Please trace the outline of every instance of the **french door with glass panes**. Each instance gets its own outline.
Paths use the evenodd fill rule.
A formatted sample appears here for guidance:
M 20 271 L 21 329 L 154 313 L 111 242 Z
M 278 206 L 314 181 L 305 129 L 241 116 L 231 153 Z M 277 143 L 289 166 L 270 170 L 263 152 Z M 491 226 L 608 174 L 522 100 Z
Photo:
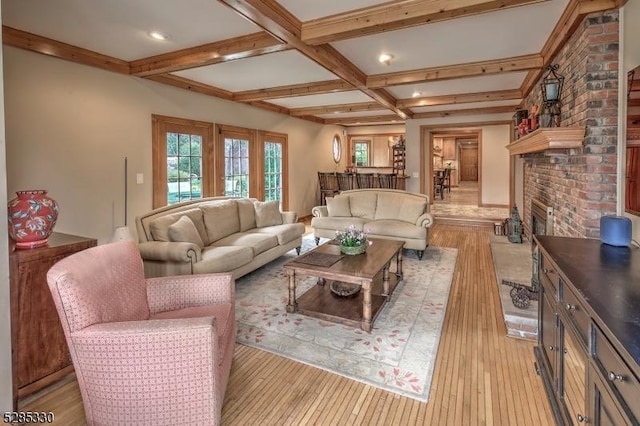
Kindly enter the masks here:
M 212 180 L 213 174 L 207 164 L 211 163 L 213 143 L 213 125 L 209 123 L 163 116 L 153 115 L 152 120 L 153 135 L 152 139 L 153 173 L 153 207 L 155 208 L 188 200 L 201 198 L 212 195 L 213 191 Z
M 258 198 L 266 201 L 279 200 L 280 204 L 281 210 L 286 211 L 288 207 L 288 190 L 287 186 L 288 178 L 287 145 L 287 134 L 259 131 L 257 135 L 260 149 L 259 156 L 262 160 L 260 166 L 259 172 L 261 179 L 258 194 Z
M 216 194 L 221 196 L 238 197 L 258 197 L 257 164 L 256 158 L 258 154 L 255 139 L 255 131 L 248 129 L 224 125 L 216 125 L 216 171 L 215 175 L 216 185 Z

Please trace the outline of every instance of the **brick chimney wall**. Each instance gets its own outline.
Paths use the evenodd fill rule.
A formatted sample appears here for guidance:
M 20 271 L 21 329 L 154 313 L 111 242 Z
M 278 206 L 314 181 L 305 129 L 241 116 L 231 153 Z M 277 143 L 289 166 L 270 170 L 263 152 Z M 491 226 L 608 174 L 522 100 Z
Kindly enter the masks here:
M 585 139 L 582 148 L 567 150 L 552 150 L 524 155 L 524 210 L 522 217 L 526 229 L 531 230 L 531 198 L 537 198 L 554 209 L 554 235 L 599 238 L 599 218 L 606 214 L 616 214 L 617 145 L 618 63 L 618 49 L 619 35 L 618 10 L 612 12 L 592 14 L 587 16 L 551 63 L 560 65 L 558 73 L 565 76 L 562 98 L 561 126 L 586 125 Z M 525 108 L 541 104 L 542 97 L 540 87 L 541 79 L 524 101 Z

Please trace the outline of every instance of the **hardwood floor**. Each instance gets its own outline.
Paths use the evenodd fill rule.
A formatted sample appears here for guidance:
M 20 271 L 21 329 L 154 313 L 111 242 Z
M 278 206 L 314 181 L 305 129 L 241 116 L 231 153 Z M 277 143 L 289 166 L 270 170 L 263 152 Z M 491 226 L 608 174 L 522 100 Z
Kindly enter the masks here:
M 436 363 L 429 402 L 423 403 L 380 390 L 333 374 L 246 346 L 237 345 L 223 411 L 223 425 L 301 425 L 305 424 L 328 425 L 536 425 L 549 425 L 554 423 L 550 407 L 545 395 L 541 380 L 534 371 L 533 342 L 506 337 L 489 244 L 490 230 L 484 227 L 437 225 L 431 231 L 430 244 L 434 246 L 457 247 L 459 251 Z M 57 425 L 81 425 L 85 423 L 77 381 L 72 380 L 20 407 L 23 410 L 55 412 Z

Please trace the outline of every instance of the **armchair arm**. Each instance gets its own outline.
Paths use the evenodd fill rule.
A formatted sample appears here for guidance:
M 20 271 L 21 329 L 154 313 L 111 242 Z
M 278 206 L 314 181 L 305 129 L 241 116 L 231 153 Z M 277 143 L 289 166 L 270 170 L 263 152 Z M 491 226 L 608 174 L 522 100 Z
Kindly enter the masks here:
M 147 295 L 150 312 L 154 313 L 180 309 L 188 307 L 208 305 L 223 303 L 234 303 L 235 289 L 235 281 L 230 273 L 215 273 L 209 274 L 186 275 L 150 278 L 146 279 L 147 287 Z
M 282 216 L 283 224 L 287 224 L 296 223 L 298 219 L 298 217 L 297 212 L 288 211 L 286 212 L 282 212 Z
M 416 225 L 419 226 L 427 228 L 432 226 L 434 222 L 434 219 L 431 213 L 424 213 L 416 220 Z
M 181 262 L 194 263 L 202 259 L 201 248 L 195 244 L 187 242 L 172 242 L 150 241 L 138 244 L 138 248 L 142 258 L 148 260 Z
M 328 211 L 326 206 L 316 206 L 312 208 L 312 215 L 315 217 L 327 217 L 328 215 Z

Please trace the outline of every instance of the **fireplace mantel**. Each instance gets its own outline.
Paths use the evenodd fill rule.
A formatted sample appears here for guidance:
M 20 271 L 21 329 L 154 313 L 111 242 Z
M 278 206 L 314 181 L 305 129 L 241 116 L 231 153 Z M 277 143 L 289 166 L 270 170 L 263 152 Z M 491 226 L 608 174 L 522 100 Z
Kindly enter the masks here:
M 585 126 L 573 126 L 571 127 L 541 128 L 530 133 L 507 145 L 511 155 L 523 154 L 544 151 L 550 149 L 568 149 L 581 147 L 584 139 L 585 131 Z

